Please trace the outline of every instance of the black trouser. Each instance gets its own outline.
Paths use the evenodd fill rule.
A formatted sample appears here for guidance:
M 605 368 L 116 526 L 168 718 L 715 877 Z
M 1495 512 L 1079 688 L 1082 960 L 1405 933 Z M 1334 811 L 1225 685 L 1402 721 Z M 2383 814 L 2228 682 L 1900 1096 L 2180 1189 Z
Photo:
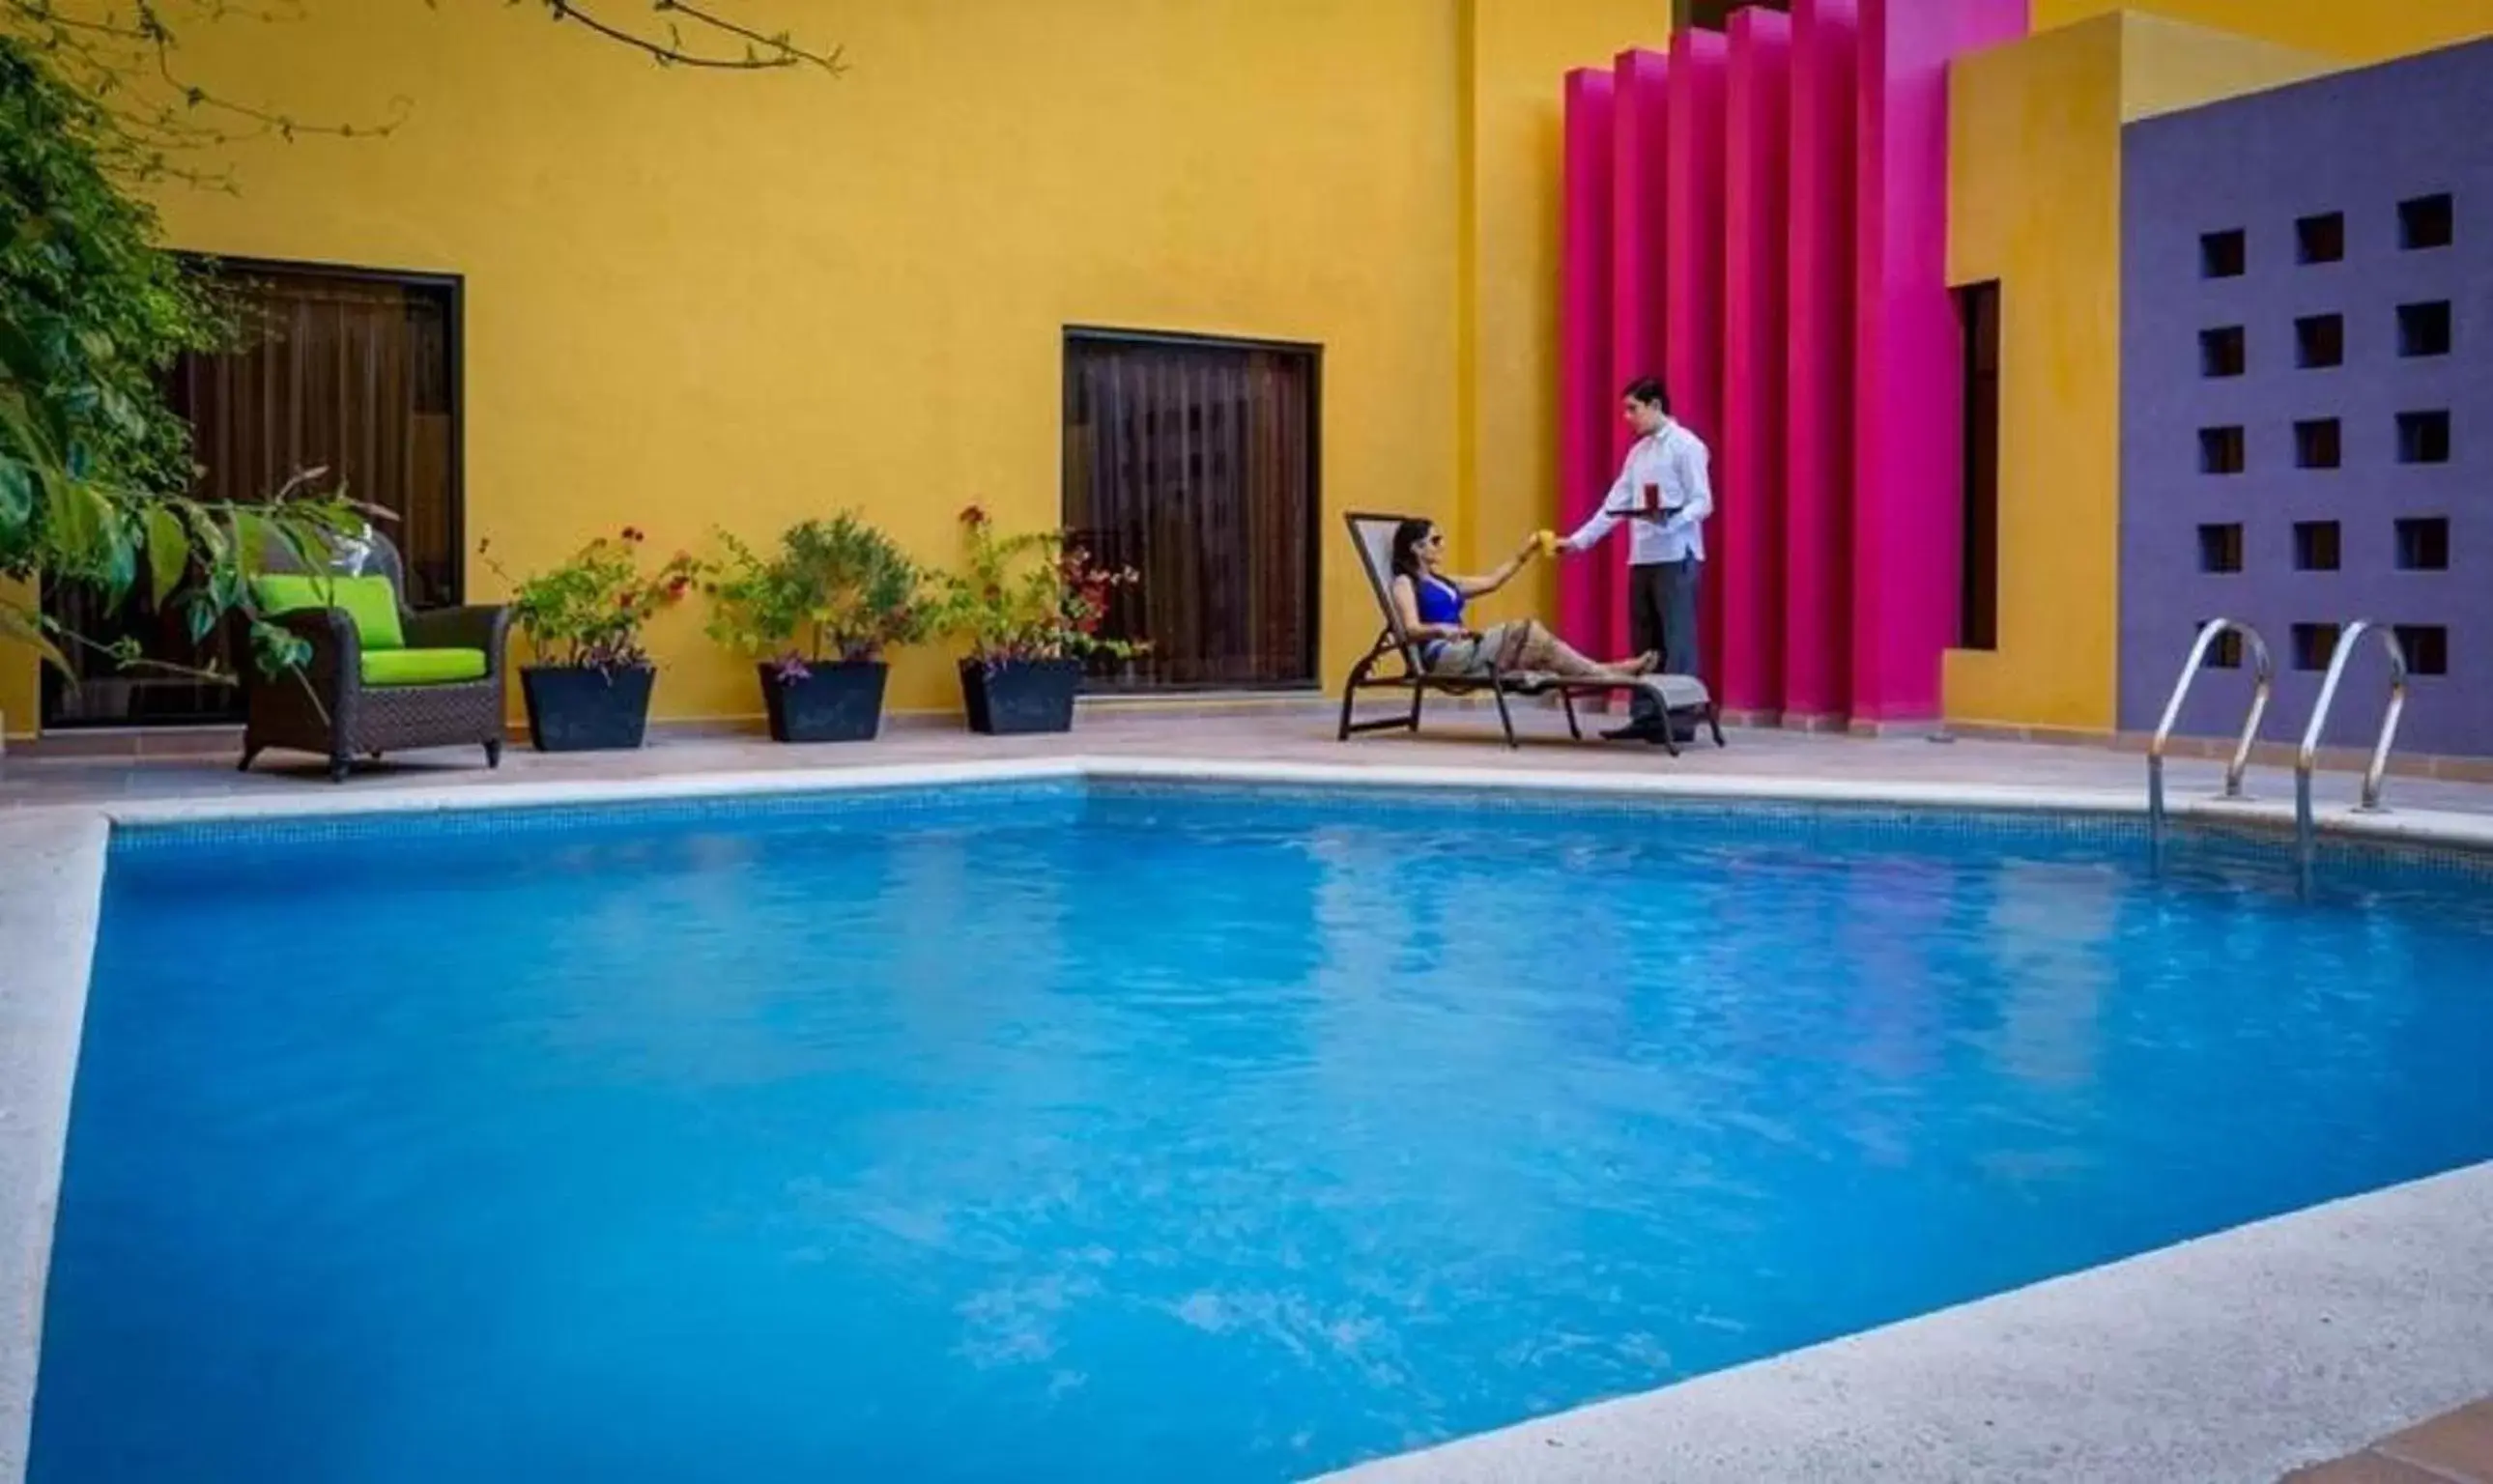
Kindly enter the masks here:
M 1698 664 L 1697 601 L 1702 563 L 1691 556 L 1674 562 L 1631 566 L 1629 593 L 1631 641 L 1637 652 L 1659 652 L 1663 657 L 1663 672 L 1695 676 Z M 1662 722 L 1660 708 L 1649 689 L 1640 687 L 1632 694 L 1632 720 L 1639 727 Z

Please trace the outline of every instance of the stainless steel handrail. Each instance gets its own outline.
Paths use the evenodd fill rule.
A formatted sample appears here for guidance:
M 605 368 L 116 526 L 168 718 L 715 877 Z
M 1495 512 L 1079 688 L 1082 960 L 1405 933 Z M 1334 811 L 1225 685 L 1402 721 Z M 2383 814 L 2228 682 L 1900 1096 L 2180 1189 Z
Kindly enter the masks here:
M 2405 704 L 2409 672 L 2404 651 L 2393 631 L 2370 620 L 2357 619 L 2347 625 L 2338 638 L 2317 700 L 2301 739 L 2296 761 L 2296 845 L 2298 860 L 2307 871 L 2316 852 L 2316 832 L 2311 794 L 2321 738 L 2344 672 L 2364 635 L 2375 635 L 2381 639 L 2391 666 L 2389 693 L 2371 757 L 2362 778 L 2358 810 L 2364 813 L 2380 813 L 2386 769 Z
M 2150 838 L 2160 843 L 2165 825 L 2164 761 L 2170 739 L 2189 692 L 2217 638 L 2229 632 L 2240 634 L 2251 653 L 2254 669 L 2254 694 L 2247 717 L 2225 774 L 2223 799 L 2242 799 L 2242 782 L 2258 731 L 2272 692 L 2274 670 L 2268 648 L 2256 629 L 2240 621 L 2219 618 L 2208 621 L 2200 631 L 2148 746 L 2148 804 Z

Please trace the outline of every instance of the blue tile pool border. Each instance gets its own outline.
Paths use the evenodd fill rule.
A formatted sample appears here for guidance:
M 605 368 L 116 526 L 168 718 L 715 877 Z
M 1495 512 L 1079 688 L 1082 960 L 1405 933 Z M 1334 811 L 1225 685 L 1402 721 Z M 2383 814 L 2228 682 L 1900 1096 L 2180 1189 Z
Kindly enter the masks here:
M 1062 805 L 1068 817 L 1086 795 L 1079 778 L 940 783 L 888 783 L 790 791 L 722 793 L 349 813 L 115 822 L 111 849 L 115 858 L 229 844 L 259 846 L 400 839 L 415 836 L 436 839 L 490 837 L 532 838 L 565 834 L 586 827 L 630 829 L 821 817 L 855 826 L 919 824 L 974 817 L 999 811 Z
M 2145 820 L 2120 809 L 2006 809 L 1968 805 L 1929 805 L 1843 800 L 1797 800 L 1774 797 L 1703 797 L 1664 793 L 1384 783 L 1356 784 L 1122 778 L 1111 775 L 1087 781 L 1092 797 L 1183 801 L 1212 795 L 1237 801 L 1342 809 L 1353 817 L 1442 813 L 1586 817 L 1652 817 L 1733 831 L 1797 825 L 1840 825 L 1847 829 L 1948 834 L 2020 834 L 2145 841 Z

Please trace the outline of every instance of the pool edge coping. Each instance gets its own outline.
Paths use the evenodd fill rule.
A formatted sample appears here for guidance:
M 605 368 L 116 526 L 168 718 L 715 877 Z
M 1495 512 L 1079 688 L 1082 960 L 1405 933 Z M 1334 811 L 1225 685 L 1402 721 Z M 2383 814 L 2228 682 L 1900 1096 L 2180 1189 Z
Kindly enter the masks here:
M 2085 1479 L 2089 1484 L 2268 1484 L 2493 1391 L 2493 1160 L 2277 1215 L 1717 1372 L 1322 1474 L 1319 1484 L 1752 1484 L 1758 1480 L 1875 1477 L 1895 1484 Z
M 972 783 L 1129 781 L 1224 783 L 1399 790 L 1488 789 L 1511 794 L 1794 804 L 2144 817 L 2144 790 L 1849 781 L 1742 775 L 1625 775 L 1584 772 L 1080 755 L 1065 757 L 671 775 L 634 779 L 487 786 L 418 786 L 356 791 L 314 787 L 277 795 L 18 806 L 0 811 L 0 920 L 53 924 L 30 956 L 0 960 L 0 1070 L 13 1073 L 0 1086 L 29 1086 L 36 1102 L 24 1114 L 0 1102 L 0 1484 L 23 1484 L 29 1450 L 42 1309 L 75 1075 L 112 831 L 206 823 L 523 810 L 550 807 L 767 795 L 794 796 Z M 2342 806 L 2319 812 L 2323 836 L 2493 852 L 2493 817 L 2426 810 L 2365 815 Z M 2290 803 L 2227 801 L 2192 795 L 2172 802 L 2175 819 L 2288 832 L 2294 820 Z M 20 879 L 18 839 L 40 842 L 69 840 L 70 863 L 47 878 Z M 2017 1291 L 1909 1322 L 1917 1323 L 2006 1302 L 2031 1291 Z M 2063 1285 L 2124 1266 L 2118 1262 L 2052 1280 Z M 1757 1362 L 1766 1368 L 1816 1354 L 1813 1349 Z M 2273 1219 L 2286 1224 L 2331 1209 L 2316 1206 Z M 1631 1401 L 1662 1395 L 1717 1379 L 1700 1378 Z M 2359 1203 L 2391 1196 L 2396 1188 L 2349 1198 Z M 2493 1160 L 2455 1173 L 2493 1173 Z
M 1063 757 L 758 770 L 611 780 L 489 786 L 421 785 L 366 790 L 312 787 L 283 794 L 15 806 L 0 818 L 100 815 L 116 827 L 159 828 L 196 823 L 490 811 L 758 795 L 824 794 L 951 784 L 1110 780 L 1295 785 L 1344 788 L 1487 790 L 1511 794 L 1622 797 L 1657 801 L 1739 801 L 2143 818 L 2148 813 L 2145 792 L 2115 788 L 1830 780 L 1765 775 L 1664 774 L 1648 775 L 1492 767 L 1269 762 L 1135 755 L 1078 755 Z M 2429 809 L 2363 813 L 2349 804 L 2316 810 L 2315 822 L 2323 838 L 2437 846 L 2493 852 L 2493 816 Z M 2189 794 L 2168 802 L 2176 821 L 2286 833 L 2295 822 L 2291 801 Z
M 0 1484 L 22 1484 L 29 1451 L 43 1309 L 60 1189 L 71 1098 L 83 1025 L 109 840 L 109 822 L 92 814 L 23 821 L 0 816 L 0 939 L 11 946 L 0 962 Z

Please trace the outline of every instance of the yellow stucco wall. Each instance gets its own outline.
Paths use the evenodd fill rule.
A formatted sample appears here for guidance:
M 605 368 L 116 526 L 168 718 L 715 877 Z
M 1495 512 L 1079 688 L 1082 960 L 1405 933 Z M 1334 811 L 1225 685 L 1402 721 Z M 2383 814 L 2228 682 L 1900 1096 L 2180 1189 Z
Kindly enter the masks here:
M 2144 13 L 2127 15 L 2121 80 L 2121 118 L 2124 123 L 2290 83 L 2335 70 L 2340 66 L 2332 57 L 2266 40 L 2233 34 Z
M 1944 705 L 1950 720 L 2074 732 L 2110 732 L 2117 720 L 2119 459 L 2120 125 L 2126 120 L 2325 72 L 2328 60 L 2153 16 L 2111 15 L 2044 33 L 1960 61 L 1951 74 L 1950 282 L 2000 282 L 2001 304 L 1997 648 L 1984 652 L 1951 651 L 1944 663 Z
M 762 536 L 803 515 L 855 504 L 930 559 L 954 556 L 956 511 L 978 501 L 1009 527 L 1054 524 L 1060 513 L 1061 330 L 1071 323 L 1320 341 L 1326 348 L 1322 486 L 1332 507 L 1389 489 L 1417 509 L 1446 511 L 1455 487 L 1448 415 L 1455 346 L 1456 37 L 1442 3 L 1383 0 L 1350 9 L 1309 0 L 1206 0 L 1182 6 L 948 0 L 945 4 L 786 9 L 849 45 L 848 76 L 713 77 L 658 71 L 524 12 L 361 6 L 235 45 L 225 71 L 333 115 L 404 92 L 419 109 L 404 134 L 376 145 L 302 144 L 253 151 L 241 198 L 180 194 L 165 203 L 175 240 L 223 252 L 452 269 L 467 274 L 467 522 L 516 569 L 557 555 L 593 531 L 631 520 L 662 548 L 696 542 L 714 519 Z M 688 610 L 657 631 L 661 716 L 752 714 L 751 674 L 713 652 Z M 1364 579 L 1328 544 L 1322 625 L 1328 675 L 1373 633 Z M 921 649 L 901 657 L 894 705 L 946 708 L 958 700 L 942 655 Z
M 32 736 L 38 727 L 40 702 L 39 672 L 31 656 L 16 652 L 10 644 L 0 643 L 0 738 Z M 0 602 L 31 603 L 32 594 L 21 584 L 0 579 Z
M 1470 32 L 1471 198 L 1466 202 L 1471 332 L 1460 381 L 1457 430 L 1468 431 L 1458 474 L 1467 561 L 1486 566 L 1503 558 L 1527 532 L 1555 522 L 1557 511 L 1558 320 L 1563 200 L 1563 74 L 1572 68 L 1606 65 L 1616 52 L 1634 45 L 1661 46 L 1667 40 L 1667 16 L 1647 0 L 1472 0 Z M 1550 613 L 1555 602 L 1553 568 L 1546 563 L 1484 609 L 1492 618 Z
M 2031 0 L 2032 26 L 2037 33 L 2124 9 L 2272 42 L 2349 62 L 2378 61 L 2493 34 L 2493 0 Z
M 1373 634 L 1372 604 L 1337 532 L 1339 509 L 1387 506 L 1448 518 L 1459 548 L 1491 557 L 1553 512 L 1561 75 L 1665 35 L 1667 15 L 1642 0 L 1193 0 L 1178 7 L 1075 0 L 1038 7 L 991 0 L 815 10 L 778 0 L 785 18 L 846 44 L 854 68 L 843 79 L 666 73 L 522 8 L 315 6 L 301 22 L 190 27 L 184 66 L 228 94 L 318 118 L 371 118 L 403 94 L 415 112 L 394 138 L 239 146 L 240 196 L 169 190 L 161 202 L 176 246 L 233 254 L 454 272 L 466 276 L 466 522 L 515 571 L 558 556 L 594 532 L 635 522 L 660 547 L 698 543 L 712 520 L 760 537 L 801 516 L 854 504 L 932 560 L 954 555 L 953 513 L 976 500 L 1015 526 L 1058 518 L 1061 329 L 1072 323 L 1310 341 L 1325 345 L 1323 679 L 1335 680 Z M 689 608 L 654 631 L 663 718 L 751 715 L 751 673 L 711 651 Z M 958 701 L 943 653 L 903 656 L 893 704 L 946 709 Z M 0 707 L 18 730 L 35 717 L 31 666 L 0 655 Z M 1525 582 L 1500 608 L 1531 610 L 1547 589 Z M 496 579 L 471 563 L 470 592 L 492 597 Z

